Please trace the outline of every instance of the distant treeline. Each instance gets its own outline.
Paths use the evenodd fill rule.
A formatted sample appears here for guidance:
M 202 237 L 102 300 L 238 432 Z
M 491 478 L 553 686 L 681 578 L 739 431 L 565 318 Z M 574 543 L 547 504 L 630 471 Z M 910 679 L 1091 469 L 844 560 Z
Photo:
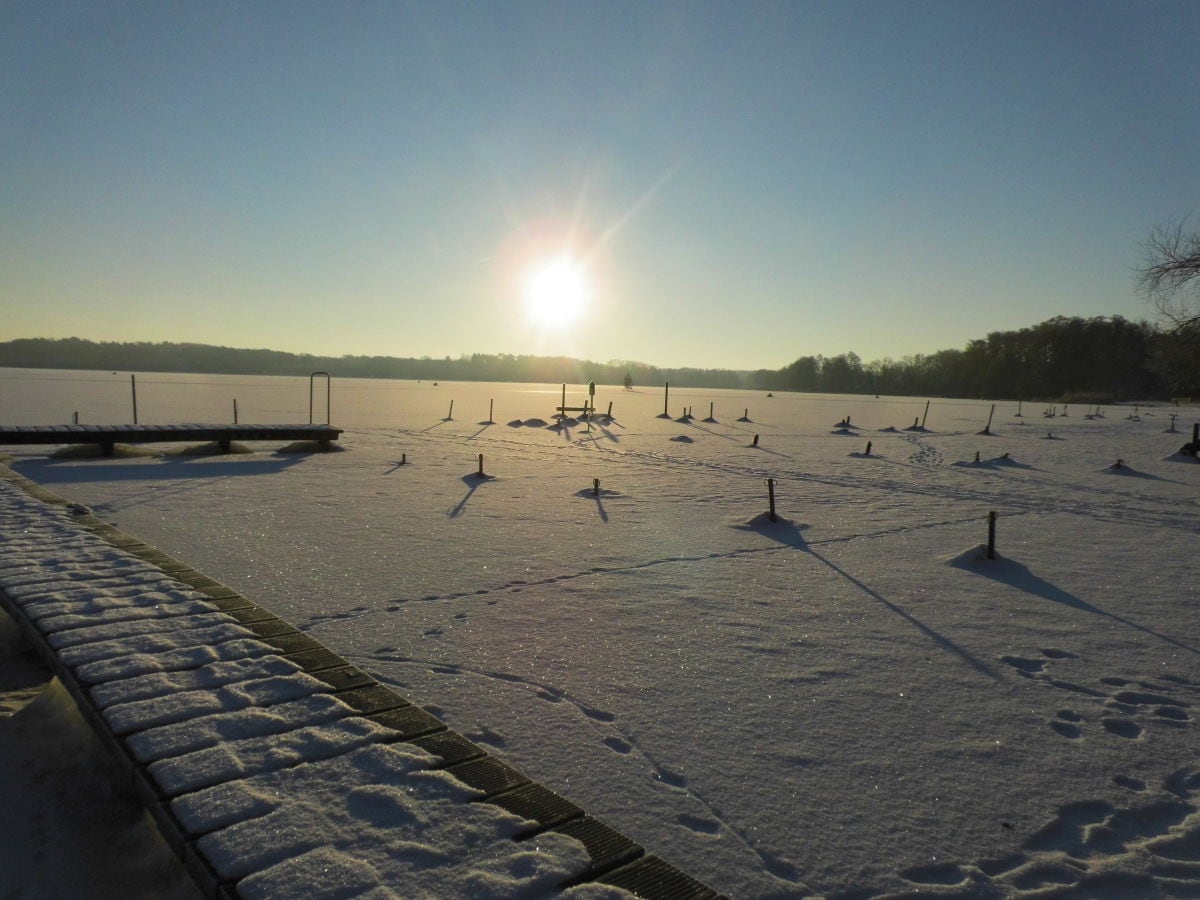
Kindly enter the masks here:
M 5 367 L 269 375 L 306 375 L 320 370 L 342 377 L 515 382 L 620 384 L 628 373 L 635 385 L 650 386 L 668 382 L 675 386 L 974 398 L 994 397 L 1103 403 L 1128 399 L 1164 399 L 1177 396 L 1200 396 L 1200 361 L 1172 344 L 1173 336 L 1145 322 L 1131 322 L 1116 316 L 1085 319 L 1058 317 L 1020 331 L 994 332 L 959 349 L 865 363 L 852 351 L 833 357 L 805 356 L 778 370 L 743 371 L 689 368 L 661 368 L 634 361 L 613 360 L 604 364 L 567 358 L 500 354 L 472 354 L 455 358 L 328 357 L 187 343 L 122 343 L 67 339 L 21 339 L 0 343 L 0 366 Z
M 1093 403 L 1200 395 L 1200 359 L 1180 352 L 1180 339 L 1145 322 L 1132 322 L 1118 316 L 1089 318 L 1057 317 L 1027 329 L 999 332 L 969 342 L 966 348 L 864 363 L 853 352 L 833 357 L 804 356 L 777 372 L 759 374 L 777 389 L 837 393 L 865 393 L 920 396 L 1062 400 Z
M 586 383 L 621 384 L 628 373 L 637 385 L 661 384 L 665 381 L 681 386 L 738 388 L 748 386 L 751 372 L 681 368 L 660 368 L 633 361 L 590 362 L 568 358 L 501 354 L 472 354 L 455 358 L 356 356 L 329 357 L 259 349 L 242 349 L 191 343 L 138 343 L 95 342 L 78 338 L 56 339 L 34 338 L 0 343 L 0 367 L 77 369 L 190 373 L 306 376 L 315 371 L 326 371 L 337 377 L 546 383 Z

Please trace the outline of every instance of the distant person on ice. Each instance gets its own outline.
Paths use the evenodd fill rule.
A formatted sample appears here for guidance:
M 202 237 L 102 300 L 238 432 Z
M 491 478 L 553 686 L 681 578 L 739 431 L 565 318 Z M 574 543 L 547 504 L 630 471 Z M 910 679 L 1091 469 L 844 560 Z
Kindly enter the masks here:
M 626 391 L 632 390 L 632 381 L 631 374 L 627 372 L 624 378 L 624 387 Z

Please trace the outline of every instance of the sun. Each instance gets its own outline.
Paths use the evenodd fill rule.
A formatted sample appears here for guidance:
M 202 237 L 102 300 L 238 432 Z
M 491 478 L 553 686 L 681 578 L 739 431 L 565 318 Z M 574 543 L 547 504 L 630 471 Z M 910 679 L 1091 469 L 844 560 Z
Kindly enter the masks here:
M 561 329 L 574 324 L 581 316 L 587 303 L 589 292 L 588 280 L 584 269 L 578 262 L 568 257 L 562 257 L 538 265 L 531 269 L 525 281 L 524 298 L 530 318 L 542 325 Z

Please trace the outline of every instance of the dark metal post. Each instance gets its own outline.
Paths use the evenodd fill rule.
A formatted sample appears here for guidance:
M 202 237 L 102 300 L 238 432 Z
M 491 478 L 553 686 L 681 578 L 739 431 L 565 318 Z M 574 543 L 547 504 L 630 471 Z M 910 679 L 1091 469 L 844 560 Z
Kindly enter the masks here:
M 236 397 L 233 400 L 233 421 L 235 425 L 238 424 L 238 403 Z
M 132 411 L 133 413 L 133 424 L 138 424 L 137 398 L 136 391 L 136 382 L 135 375 L 131 374 Z
M 484 456 L 481 452 L 478 456 L 478 473 L 477 473 L 479 477 L 484 477 Z
M 988 513 L 988 532 L 987 559 L 995 559 L 995 541 L 997 513 L 994 510 Z
M 772 477 L 765 480 L 768 487 L 769 507 L 769 519 L 773 522 L 777 521 L 777 517 L 775 509 L 775 504 L 774 487 L 775 481 Z
M 331 374 L 325 371 L 317 371 L 310 374 L 309 424 L 313 424 L 313 404 L 314 382 L 316 376 L 325 376 L 327 385 L 327 395 L 326 424 L 330 424 L 331 412 Z
M 668 410 L 669 404 L 669 383 L 664 383 L 664 416 L 669 416 Z

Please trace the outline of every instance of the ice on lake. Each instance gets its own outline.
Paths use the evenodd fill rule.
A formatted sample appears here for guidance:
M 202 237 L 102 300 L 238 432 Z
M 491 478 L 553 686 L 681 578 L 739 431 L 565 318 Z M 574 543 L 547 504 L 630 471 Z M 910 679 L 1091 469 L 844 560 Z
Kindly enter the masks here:
M 278 456 L 270 443 L 238 457 L 55 460 L 45 448 L 10 448 L 14 469 L 270 608 L 472 738 L 669 861 L 731 896 L 948 891 L 1014 894 L 1070 883 L 1084 891 L 1198 889 L 1200 632 L 1195 613 L 1200 466 L 1177 452 L 1200 409 L 1157 407 L 1061 410 L 1001 401 L 985 436 L 991 402 L 811 395 L 671 388 L 665 410 L 662 386 L 597 387 L 596 405 L 614 417 L 552 428 L 561 386 L 332 380 L 328 413 L 345 453 Z M 309 379 L 144 374 L 137 379 L 140 422 L 229 421 L 236 398 L 242 423 L 308 421 Z M 130 421 L 130 379 L 120 374 L 6 371 L 0 415 L 5 424 Z M 991 510 L 997 512 L 997 560 L 980 552 Z M 324 385 L 316 384 L 313 415 L 324 422 Z M 568 405 L 581 405 L 587 389 L 568 384 Z M 772 478 L 779 522 L 765 518 Z

